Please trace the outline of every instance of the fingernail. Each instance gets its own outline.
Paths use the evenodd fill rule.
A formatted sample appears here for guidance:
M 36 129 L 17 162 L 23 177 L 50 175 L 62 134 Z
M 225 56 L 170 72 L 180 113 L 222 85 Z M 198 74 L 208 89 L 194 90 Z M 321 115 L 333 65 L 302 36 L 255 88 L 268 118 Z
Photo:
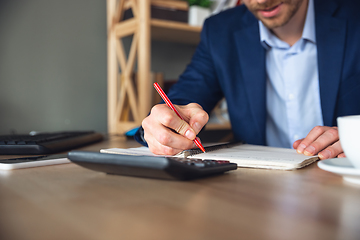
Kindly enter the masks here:
M 328 150 L 325 150 L 320 153 L 319 154 L 320 159 L 326 159 L 330 158 L 331 154 L 332 153 Z
M 306 145 L 302 143 L 298 146 L 297 151 L 299 153 L 303 153 L 303 152 L 306 147 Z
M 305 155 L 310 156 L 314 155 L 315 151 L 315 146 L 314 148 L 311 144 L 310 146 L 308 146 L 304 152 Z
M 188 139 L 193 140 L 196 136 L 194 132 L 190 130 L 187 130 L 185 133 L 185 135 Z

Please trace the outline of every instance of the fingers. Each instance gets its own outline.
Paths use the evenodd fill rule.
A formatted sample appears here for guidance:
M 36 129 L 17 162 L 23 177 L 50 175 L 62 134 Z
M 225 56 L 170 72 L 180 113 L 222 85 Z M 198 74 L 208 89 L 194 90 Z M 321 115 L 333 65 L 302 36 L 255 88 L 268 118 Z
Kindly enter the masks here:
M 170 115 L 172 116 L 161 117 L 161 115 L 158 119 L 159 121 L 162 125 L 174 130 L 176 132 L 184 136 L 190 140 L 194 140 L 196 136 L 196 133 L 190 126 L 187 122 L 181 119 L 177 119 L 179 118 L 173 114 Z
M 200 105 L 195 103 L 191 103 L 185 106 L 180 106 L 179 108 L 185 121 L 188 122 L 189 126 L 195 131 L 196 135 L 197 135 L 206 123 L 208 122 L 209 118 L 208 114 L 204 111 Z
M 293 144 L 293 148 L 296 149 L 297 149 L 300 144 L 301 143 L 303 139 L 298 139 L 300 140 L 296 140 Z
M 194 142 L 176 133 L 175 133 L 169 129 L 163 127 L 156 131 L 156 135 L 152 135 L 152 133 L 148 131 L 144 131 L 144 137 L 148 144 L 149 148 L 150 151 L 156 154 L 163 155 L 174 155 L 186 149 L 194 148 L 195 146 Z M 161 130 L 163 130 L 165 129 L 165 133 Z
M 160 154 L 172 155 L 184 149 L 190 148 L 193 145 L 192 138 L 187 138 L 183 136 L 186 130 L 187 123 L 182 120 L 170 109 L 166 106 L 158 106 L 153 108 L 150 115 L 142 121 L 142 125 L 144 129 L 144 137 L 150 149 L 153 153 Z M 173 131 L 175 127 L 177 131 L 184 133 L 181 135 Z M 192 131 L 195 138 L 195 135 L 193 129 Z
M 176 114 L 176 113 L 171 110 L 165 105 L 158 105 L 154 107 L 153 106 L 151 113 L 151 115 L 155 117 L 157 122 L 166 127 L 173 130 L 183 136 L 184 136 L 190 140 L 194 140 L 197 134 L 191 126 L 187 122 L 191 117 L 192 116 L 184 115 L 183 112 L 177 106 L 177 108 L 182 117 L 187 120 L 187 121 L 180 119 Z
M 339 157 L 340 154 L 343 154 L 343 151 L 339 141 L 337 141 L 332 145 L 328 147 L 324 150 L 318 153 L 318 155 L 321 160 L 326 159 L 332 158 Z
M 198 133 L 206 123 L 208 120 L 208 114 L 197 104 L 191 104 L 184 106 L 175 106 L 185 120 L 180 119 L 170 108 L 163 104 L 161 104 L 153 107 L 149 116 L 144 119 L 142 123 L 144 130 L 144 137 L 148 144 L 149 148 L 153 153 L 158 154 L 173 155 L 183 150 L 196 147 L 193 141 Z
M 296 149 L 298 153 L 302 153 L 308 156 L 312 156 L 318 154 L 319 158 L 322 159 L 334 158 L 338 156 L 343 156 L 343 151 L 339 141 L 338 131 L 336 127 L 317 126 L 311 130 L 307 136 L 303 139 L 298 140 L 292 145 Z

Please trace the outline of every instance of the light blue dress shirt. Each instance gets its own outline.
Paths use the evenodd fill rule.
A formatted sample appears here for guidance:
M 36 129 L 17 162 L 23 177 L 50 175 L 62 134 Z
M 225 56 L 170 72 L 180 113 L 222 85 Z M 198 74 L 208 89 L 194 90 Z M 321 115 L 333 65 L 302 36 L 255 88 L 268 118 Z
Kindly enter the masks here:
M 266 60 L 267 82 L 266 92 L 267 96 L 266 142 L 268 146 L 283 147 L 291 148 L 294 141 L 306 137 L 312 128 L 318 125 L 323 125 L 323 121 L 321 109 L 319 89 L 317 55 L 315 28 L 314 9 L 313 0 L 309 0 L 307 14 L 301 39 L 300 39 L 292 46 L 279 39 L 259 21 L 261 43 L 266 50 Z

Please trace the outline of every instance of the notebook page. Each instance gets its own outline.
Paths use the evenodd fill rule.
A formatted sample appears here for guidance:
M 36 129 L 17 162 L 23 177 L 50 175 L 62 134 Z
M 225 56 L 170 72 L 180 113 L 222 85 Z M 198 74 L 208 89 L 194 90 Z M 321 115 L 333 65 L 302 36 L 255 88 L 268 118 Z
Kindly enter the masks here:
M 237 163 L 239 167 L 252 167 L 259 168 L 282 169 L 287 169 L 285 170 L 300 168 L 309 164 L 317 160 L 318 158 L 317 156 L 309 157 L 302 154 L 298 154 L 295 149 L 288 149 L 254 145 L 244 144 L 236 145 L 230 148 L 225 148 L 210 152 L 197 154 L 187 158 L 195 158 L 217 160 L 227 160 L 231 162 Z
M 132 155 L 139 156 L 158 156 L 177 157 L 184 157 L 183 152 L 180 153 L 174 156 L 166 155 L 158 155 L 151 152 L 148 147 L 142 146 L 143 147 L 127 148 L 128 149 L 121 148 L 117 148 L 101 149 L 100 151 L 101 153 L 116 154 Z
M 100 152 L 102 153 L 119 154 L 132 155 L 153 156 L 157 156 L 150 151 L 148 147 L 138 147 L 134 148 L 130 148 L 126 149 L 122 148 L 117 148 L 101 149 Z

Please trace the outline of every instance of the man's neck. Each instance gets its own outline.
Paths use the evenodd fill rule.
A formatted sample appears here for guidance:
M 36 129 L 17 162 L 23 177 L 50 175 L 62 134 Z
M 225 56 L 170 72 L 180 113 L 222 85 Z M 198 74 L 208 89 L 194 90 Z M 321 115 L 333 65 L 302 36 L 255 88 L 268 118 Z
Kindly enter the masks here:
M 276 28 L 270 30 L 280 39 L 285 42 L 286 42 L 291 46 L 293 45 L 301 38 L 303 30 L 305 23 L 307 12 L 309 0 L 305 0 L 302 4 L 299 9 L 294 16 L 290 19 L 288 23 L 283 26 Z

